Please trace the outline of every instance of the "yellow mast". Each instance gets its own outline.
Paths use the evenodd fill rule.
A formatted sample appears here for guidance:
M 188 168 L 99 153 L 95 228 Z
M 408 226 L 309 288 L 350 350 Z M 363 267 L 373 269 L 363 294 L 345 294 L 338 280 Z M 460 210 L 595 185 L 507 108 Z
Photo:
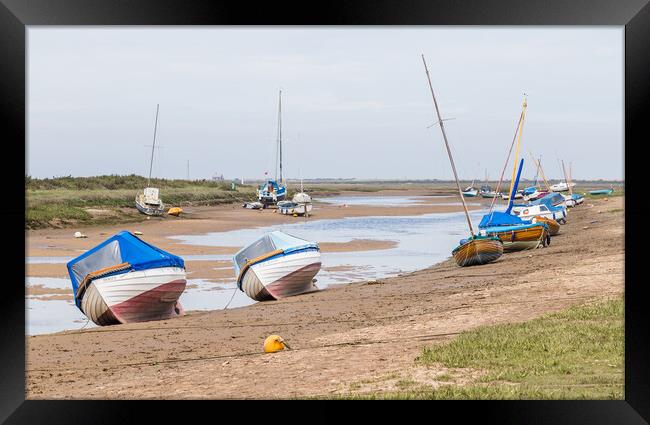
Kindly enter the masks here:
M 526 96 L 524 94 L 524 99 L 522 107 L 522 116 L 520 121 L 518 138 L 517 143 L 517 149 L 516 147 L 514 162 L 512 175 L 510 189 L 508 193 L 510 195 L 512 195 L 512 191 L 514 186 L 516 171 L 518 163 L 519 154 L 521 142 L 521 135 L 522 137 L 524 123 L 527 104 Z

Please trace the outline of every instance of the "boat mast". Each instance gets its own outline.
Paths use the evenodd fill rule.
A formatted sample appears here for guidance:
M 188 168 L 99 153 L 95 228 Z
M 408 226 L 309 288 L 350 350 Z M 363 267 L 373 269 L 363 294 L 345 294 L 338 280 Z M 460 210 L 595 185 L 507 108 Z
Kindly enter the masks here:
M 565 179 L 569 192 L 571 196 L 573 195 L 570 183 L 570 179 L 567 178 L 567 174 L 564 162 L 562 159 L 562 167 Z
M 519 158 L 519 154 L 521 142 L 521 137 L 523 132 L 523 128 L 524 124 L 527 105 L 526 95 L 524 93 L 524 99 L 523 103 L 521 119 L 519 129 L 519 133 L 517 143 L 517 148 L 515 152 L 514 164 L 513 169 L 510 188 L 509 193 L 512 193 L 512 189 L 514 185 L 515 176 L 517 169 L 517 163 Z
M 150 168 L 148 180 L 147 185 L 149 188 L 151 178 L 153 161 L 154 155 L 155 145 L 157 126 L 158 117 L 159 109 L 159 104 L 157 104 L 155 123 L 153 139 L 152 150 L 150 164 Z
M 489 211 L 491 213 L 495 203 L 497 196 L 495 196 L 499 194 L 500 189 L 503 179 L 509 160 L 513 148 L 520 128 L 523 117 L 523 112 L 522 110 L 516 129 L 515 134 L 514 134 L 504 166 L 495 190 L 495 195 L 492 199 Z
M 458 178 L 452 155 L 450 149 L 444 128 L 444 124 L 440 114 L 438 106 L 433 89 L 427 65 L 423 53 L 422 58 L 430 89 L 432 96 L 438 119 L 438 123 L 441 129 L 446 148 L 448 154 L 458 190 L 466 217 L 469 227 L 472 238 L 474 237 L 474 232 L 465 201 L 463 196 L 461 187 Z
M 281 89 L 279 92 L 278 122 L 278 144 L 279 166 L 279 175 L 280 179 L 278 181 L 277 171 L 276 167 L 276 182 L 282 182 L 282 138 L 281 140 L 282 135 L 281 112 Z

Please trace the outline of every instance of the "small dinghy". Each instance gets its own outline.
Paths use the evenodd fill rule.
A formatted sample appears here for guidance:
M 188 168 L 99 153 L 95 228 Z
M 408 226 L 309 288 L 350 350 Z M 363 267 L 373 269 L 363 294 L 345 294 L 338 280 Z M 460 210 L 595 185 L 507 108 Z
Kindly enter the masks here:
M 317 290 L 313 283 L 314 276 L 320 271 L 321 265 L 320 249 L 317 243 L 298 238 L 279 231 L 274 231 L 264 236 L 237 252 L 233 258 L 235 272 L 239 289 L 256 301 L 263 301 L 283 298 Z
M 452 255 L 457 264 L 462 267 L 476 265 L 480 265 L 492 262 L 501 257 L 504 251 L 504 245 L 498 238 L 489 236 L 481 236 L 477 235 L 470 239 L 465 239 L 460 241 L 460 245 L 452 251 Z
M 167 319 L 182 314 L 182 308 L 178 300 L 186 285 L 186 273 L 183 259 L 162 250 L 141 240 L 136 236 L 126 231 L 122 231 L 90 250 L 67 263 L 76 305 L 87 317 L 99 326 Z
M 263 204 L 260 202 L 255 201 L 253 202 L 247 202 L 242 205 L 243 208 L 250 209 L 261 209 L 263 208 Z
M 589 191 L 589 194 L 592 195 L 609 195 L 613 193 L 615 189 L 611 188 L 609 189 L 605 189 L 595 190 Z

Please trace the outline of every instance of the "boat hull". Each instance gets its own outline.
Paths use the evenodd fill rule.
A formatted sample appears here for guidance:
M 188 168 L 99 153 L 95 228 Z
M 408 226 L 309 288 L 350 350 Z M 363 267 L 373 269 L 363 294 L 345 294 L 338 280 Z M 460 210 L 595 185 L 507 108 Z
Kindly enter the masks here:
M 166 319 L 182 314 L 182 309 L 178 300 L 186 285 L 186 273 L 184 269 L 176 267 L 164 267 L 153 269 L 130 272 L 93 280 L 85 291 L 81 301 L 81 309 L 88 318 L 98 325 L 103 326 L 124 323 L 131 323 Z
M 611 194 L 613 193 L 613 189 L 604 189 L 602 190 L 595 190 L 589 191 L 589 194 L 594 195 L 606 195 Z
M 263 301 L 279 299 L 317 290 L 313 283 L 314 276 L 320 271 L 321 265 L 320 251 L 310 250 L 291 253 L 260 262 L 249 267 L 241 278 L 241 289 L 251 298 L 257 301 Z
M 160 205 L 156 206 L 144 203 L 138 195 L 135 200 L 135 204 L 137 209 L 142 213 L 146 215 L 153 216 L 160 216 L 164 214 L 164 205 L 161 203 Z
M 543 223 L 547 225 L 549 234 L 552 236 L 554 236 L 558 234 L 560 230 L 561 226 L 560 225 L 556 220 L 545 217 L 537 216 L 538 217 L 534 217 L 532 221 L 535 222 Z
M 504 246 L 499 240 L 488 238 L 483 239 L 475 239 L 465 243 L 456 248 L 452 253 L 454 259 L 459 266 L 463 267 L 475 265 L 480 265 L 492 262 L 501 257 L 504 251 Z
M 503 244 L 503 252 L 511 252 L 538 248 L 540 246 L 545 246 L 548 242 L 548 230 L 543 226 L 535 226 L 522 229 L 499 231 L 486 231 L 487 235 L 498 237 Z
M 311 212 L 313 208 L 312 204 L 300 204 L 294 207 L 285 208 L 279 207 L 279 211 L 281 214 L 290 215 L 296 214 L 299 215 L 303 215 L 307 214 Z

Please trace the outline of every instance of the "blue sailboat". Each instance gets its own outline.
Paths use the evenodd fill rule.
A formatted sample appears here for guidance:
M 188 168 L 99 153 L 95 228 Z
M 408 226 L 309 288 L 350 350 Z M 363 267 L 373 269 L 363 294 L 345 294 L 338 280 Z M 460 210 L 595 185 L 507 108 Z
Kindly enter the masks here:
M 504 252 L 509 252 L 536 248 L 540 246 L 547 246 L 550 242 L 550 235 L 548 227 L 545 223 L 539 223 L 529 220 L 525 220 L 511 213 L 513 206 L 514 194 L 516 193 L 524 161 L 525 160 L 521 159 L 515 182 L 510 193 L 510 198 L 507 209 L 503 212 L 494 211 L 484 215 L 479 225 L 480 232 L 482 235 L 498 237 L 503 243 L 504 248 Z
M 281 89 L 279 95 L 278 122 L 278 137 L 277 141 L 279 164 L 279 180 L 277 173 L 277 163 L 276 166 L 276 174 L 275 179 L 269 179 L 259 186 L 257 193 L 259 201 L 265 209 L 268 205 L 274 205 L 286 199 L 287 189 L 282 174 L 282 135 L 281 112 Z

